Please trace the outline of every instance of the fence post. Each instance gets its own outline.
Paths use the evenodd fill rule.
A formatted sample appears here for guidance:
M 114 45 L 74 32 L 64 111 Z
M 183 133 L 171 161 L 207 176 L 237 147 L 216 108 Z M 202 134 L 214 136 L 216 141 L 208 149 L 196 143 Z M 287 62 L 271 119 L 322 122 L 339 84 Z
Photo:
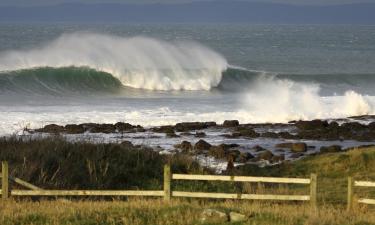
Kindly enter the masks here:
M 164 167 L 164 200 L 166 201 L 170 201 L 171 197 L 171 169 L 170 165 L 166 164 Z
M 347 202 L 347 211 L 351 211 L 353 207 L 353 196 L 354 190 L 353 192 L 354 182 L 352 177 L 348 177 L 348 185 Z
M 310 203 L 313 208 L 316 208 L 317 206 L 317 175 L 313 173 L 312 175 L 311 173 L 310 183 L 311 181 L 310 186 Z
M 3 199 L 7 199 L 9 196 L 9 185 L 8 166 L 8 162 L 6 161 L 2 161 L 2 193 L 2 197 Z

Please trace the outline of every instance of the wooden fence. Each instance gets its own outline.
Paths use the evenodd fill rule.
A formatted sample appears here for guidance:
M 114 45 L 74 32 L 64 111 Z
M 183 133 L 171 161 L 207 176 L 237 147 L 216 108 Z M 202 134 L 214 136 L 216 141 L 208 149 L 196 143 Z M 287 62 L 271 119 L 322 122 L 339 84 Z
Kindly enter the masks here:
M 44 190 L 18 178 L 9 177 L 8 162 L 2 162 L 2 173 L 0 177 L 2 178 L 2 188 L 0 191 L 2 198 L 6 199 L 10 196 L 148 196 L 163 197 L 167 202 L 173 197 L 204 198 L 227 199 L 269 200 L 296 201 L 309 201 L 313 207 L 316 207 L 317 197 L 317 176 L 311 173 L 311 177 L 307 179 L 301 178 L 288 178 L 266 177 L 234 176 L 210 175 L 198 175 L 176 174 L 172 174 L 170 166 L 166 165 L 164 168 L 164 190 L 152 190 L 148 191 L 138 190 Z M 223 193 L 191 192 L 177 191 L 173 191 L 171 185 L 173 180 L 184 180 L 207 181 L 220 181 L 264 183 L 299 184 L 310 185 L 310 191 L 309 195 L 284 195 L 262 194 Z M 9 181 L 12 181 L 31 190 L 9 189 Z
M 354 187 L 374 187 L 375 189 L 375 182 L 365 181 L 356 181 L 351 177 L 349 177 L 348 180 L 348 195 L 347 199 L 348 199 L 347 203 L 347 207 L 348 211 L 351 211 L 355 202 L 354 201 Z M 361 198 L 356 202 L 360 203 L 365 204 L 375 204 L 375 199 Z

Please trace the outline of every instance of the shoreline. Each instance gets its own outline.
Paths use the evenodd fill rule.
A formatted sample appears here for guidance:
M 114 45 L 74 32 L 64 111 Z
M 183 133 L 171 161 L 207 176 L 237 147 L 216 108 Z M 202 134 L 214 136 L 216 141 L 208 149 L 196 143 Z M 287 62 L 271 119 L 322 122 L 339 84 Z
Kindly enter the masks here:
M 50 124 L 38 129 L 25 129 L 24 135 L 18 135 L 24 138 L 41 138 L 53 136 L 61 136 L 71 142 L 108 143 L 126 143 L 130 145 L 148 147 L 162 154 L 174 154 L 179 153 L 191 156 L 203 166 L 214 169 L 218 172 L 224 171 L 230 163 L 236 166 L 248 164 L 255 164 L 259 166 L 275 165 L 285 161 L 294 161 L 309 155 L 331 152 L 339 152 L 354 148 L 375 145 L 375 116 L 369 115 L 332 120 L 292 121 L 288 123 L 241 124 L 236 120 L 226 120 L 222 125 L 214 122 L 187 122 L 164 126 L 150 127 L 145 128 L 141 126 L 120 122 L 113 124 L 102 124 L 92 123 L 60 125 Z

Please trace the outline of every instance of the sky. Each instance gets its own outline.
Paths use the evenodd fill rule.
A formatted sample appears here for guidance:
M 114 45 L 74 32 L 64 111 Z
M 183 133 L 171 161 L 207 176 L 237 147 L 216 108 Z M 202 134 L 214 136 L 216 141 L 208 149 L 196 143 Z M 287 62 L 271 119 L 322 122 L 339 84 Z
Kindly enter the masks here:
M 28 6 L 43 5 L 47 5 L 63 3 L 110 3 L 108 2 L 115 3 L 173 3 L 179 3 L 195 1 L 208 1 L 206 0 L 0 0 L 0 5 L 5 6 Z M 349 3 L 358 3 L 360 2 L 375 3 L 375 0 L 243 0 L 241 1 L 258 2 L 263 2 L 286 3 L 297 4 L 320 5 L 340 4 Z M 230 0 L 226 0 L 227 2 L 232 1 Z

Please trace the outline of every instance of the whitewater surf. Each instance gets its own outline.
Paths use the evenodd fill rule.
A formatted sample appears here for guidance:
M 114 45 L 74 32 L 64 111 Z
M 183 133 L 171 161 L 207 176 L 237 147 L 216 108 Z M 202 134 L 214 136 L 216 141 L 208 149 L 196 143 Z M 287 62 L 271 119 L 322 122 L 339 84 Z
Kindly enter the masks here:
M 301 73 L 254 69 L 249 66 L 238 65 L 219 51 L 196 41 L 178 40 L 167 41 L 158 38 L 141 36 L 128 37 L 92 32 L 65 33 L 54 39 L 28 49 L 8 49 L 0 52 L 0 116 L 7 119 L 0 124 L 1 134 L 10 134 L 21 131 L 26 127 L 37 128 L 49 123 L 64 124 L 86 122 L 105 122 L 112 123 L 124 121 L 145 126 L 165 125 L 189 121 L 214 121 L 220 123 L 227 119 L 236 119 L 243 123 L 287 122 L 291 120 L 330 119 L 369 114 L 375 114 L 375 92 L 372 87 L 375 83 L 372 73 L 335 73 L 315 74 L 311 72 Z

